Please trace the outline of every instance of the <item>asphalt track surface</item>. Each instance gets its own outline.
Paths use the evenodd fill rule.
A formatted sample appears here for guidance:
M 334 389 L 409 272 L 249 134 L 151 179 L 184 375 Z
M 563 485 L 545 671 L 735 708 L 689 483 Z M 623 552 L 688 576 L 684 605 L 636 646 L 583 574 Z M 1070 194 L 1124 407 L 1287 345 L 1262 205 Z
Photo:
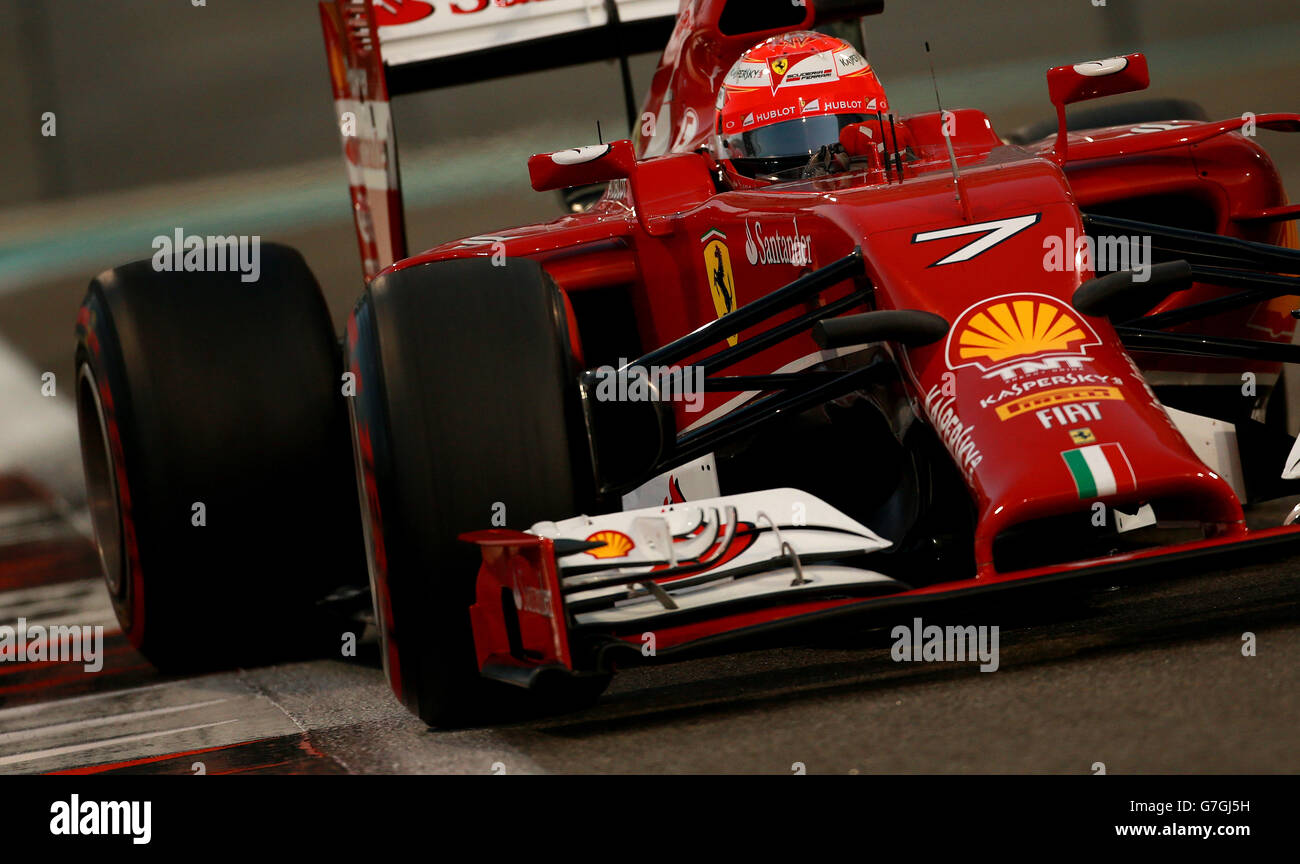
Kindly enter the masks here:
M 457 772 L 466 773 L 657 772 L 792 773 L 799 762 L 811 773 L 971 772 L 1094 773 L 1101 762 L 1108 773 L 1300 772 L 1300 560 L 1293 558 L 1177 579 L 1112 587 L 1038 604 L 987 608 L 982 619 L 1002 626 L 999 670 L 982 674 L 974 664 L 893 662 L 887 632 L 849 628 L 793 636 L 791 644 L 622 672 L 595 708 L 571 715 L 453 732 L 431 731 L 391 697 L 373 643 L 363 643 L 359 655 L 184 678 L 163 676 L 133 651 L 116 629 L 85 533 L 74 428 L 66 399 L 44 400 L 30 392 L 40 370 L 71 373 L 72 322 L 91 270 L 50 274 L 0 296 L 0 624 L 64 622 L 106 626 L 105 669 L 94 673 L 69 663 L 0 663 L 0 774 L 63 771 L 193 772 Z M 1152 95 L 1195 97 L 1216 117 L 1245 110 L 1297 110 L 1293 57 L 1240 49 L 1233 64 L 1161 66 Z M 426 200 L 411 214 L 410 233 L 416 246 L 556 214 L 554 199 L 498 189 L 467 206 L 463 200 Z M 359 289 L 355 247 L 348 224 L 335 221 L 275 235 L 304 250 L 340 322 Z M 998 90 L 1000 131 L 1046 114 L 1041 78 L 1023 91 Z M 1276 134 L 1267 139 L 1294 199 L 1300 186 L 1300 147 Z M 58 234 L 73 216 L 57 209 L 19 214 L 23 228 Z M 1250 50 L 1266 43 L 1261 36 L 1225 34 L 1219 44 Z M 232 189 L 254 193 L 261 178 L 231 178 Z M 1261 523 L 1277 524 L 1285 504 L 1254 515 Z M 1242 656 L 1244 633 L 1256 636 L 1255 656 Z M 172 200 L 170 189 L 145 193 L 158 201 Z M 997 69 L 981 80 L 1002 87 Z

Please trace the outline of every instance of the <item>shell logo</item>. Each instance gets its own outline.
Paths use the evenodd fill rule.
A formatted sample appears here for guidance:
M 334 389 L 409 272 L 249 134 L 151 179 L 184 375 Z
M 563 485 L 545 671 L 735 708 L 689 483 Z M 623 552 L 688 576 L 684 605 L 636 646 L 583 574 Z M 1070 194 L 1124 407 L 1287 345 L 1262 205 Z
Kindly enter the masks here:
M 606 545 L 599 548 L 589 550 L 585 553 L 597 559 L 619 558 L 624 557 L 635 548 L 634 541 L 624 533 L 612 530 L 604 530 L 591 535 L 586 538 L 586 542 L 602 542 Z
M 1024 293 L 989 298 L 967 309 L 949 333 L 947 351 L 948 366 L 953 369 L 974 365 L 985 371 L 1016 359 L 1042 355 L 1083 355 L 1087 346 L 1100 344 L 1096 334 L 1079 313 L 1062 301 L 1047 295 Z

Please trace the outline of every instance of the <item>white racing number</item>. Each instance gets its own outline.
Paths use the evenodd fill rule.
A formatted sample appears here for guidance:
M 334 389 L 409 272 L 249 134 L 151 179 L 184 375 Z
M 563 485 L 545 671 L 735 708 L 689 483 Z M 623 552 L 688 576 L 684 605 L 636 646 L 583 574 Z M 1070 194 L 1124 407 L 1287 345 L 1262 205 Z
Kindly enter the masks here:
M 1016 234 L 1037 223 L 1041 217 L 1041 212 L 1023 216 L 959 226 L 915 234 L 912 243 L 922 243 L 962 236 L 977 234 L 983 235 L 930 265 L 939 266 L 967 261 L 985 252 Z

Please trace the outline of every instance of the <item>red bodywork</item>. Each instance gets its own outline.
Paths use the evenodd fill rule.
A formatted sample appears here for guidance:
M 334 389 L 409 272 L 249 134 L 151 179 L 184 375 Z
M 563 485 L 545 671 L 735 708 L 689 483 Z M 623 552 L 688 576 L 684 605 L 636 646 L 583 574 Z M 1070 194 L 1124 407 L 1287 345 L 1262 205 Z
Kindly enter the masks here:
M 709 247 L 722 233 L 739 307 L 861 247 L 878 309 L 924 309 L 952 323 L 949 339 L 919 348 L 892 347 L 916 415 L 933 425 L 964 475 L 978 515 L 974 574 L 885 599 L 929 596 L 1234 544 L 1292 530 L 1248 531 L 1234 490 L 1197 458 L 1153 395 L 1143 372 L 1277 374 L 1278 365 L 1128 355 L 1108 320 L 1081 315 L 1069 303 L 1081 283 L 1095 276 L 1091 264 L 1051 271 L 1043 264 L 1051 238 L 1083 238 L 1082 209 L 1164 198 L 1199 208 L 1208 230 L 1231 237 L 1288 246 L 1287 200 L 1277 172 L 1261 147 L 1238 131 L 1239 122 L 1149 124 L 1070 134 L 1063 165 L 1054 138 L 1028 148 L 1007 146 L 978 109 L 904 114 L 901 121 L 916 157 L 899 177 L 879 169 L 773 186 L 718 191 L 712 157 L 704 150 L 714 129 L 717 86 L 740 53 L 772 32 L 729 37 L 718 32 L 721 0 L 687 0 L 641 111 L 658 120 L 612 150 L 620 178 L 590 212 L 441 245 L 391 265 L 396 270 L 445 259 L 501 254 L 538 260 L 567 294 L 614 287 L 627 289 L 644 347 L 662 346 L 720 317 L 711 292 Z M 1079 401 L 1083 390 L 1101 406 L 1100 416 L 1082 423 L 1096 442 L 1118 444 L 1131 472 L 1103 502 L 1117 508 L 1160 499 L 1169 511 L 1206 523 L 1208 540 L 1053 567 L 998 573 L 993 560 L 993 539 L 1015 525 L 1088 508 L 1096 501 L 1077 489 L 1062 453 L 1078 447 L 1067 424 L 1046 429 L 1030 408 Z M 551 542 L 525 533 L 497 531 L 469 535 L 485 552 L 473 622 L 481 665 L 572 668 Z M 835 609 L 881 604 L 881 599 L 837 598 L 773 607 L 655 631 L 658 650 Z M 1183 328 L 1289 343 L 1293 336 L 1290 297 Z M 729 375 L 763 375 L 783 370 L 821 350 L 805 332 L 742 361 Z M 980 314 L 1033 321 L 989 355 L 971 346 L 967 327 Z M 531 660 L 513 658 L 499 615 L 501 591 L 535 590 L 536 602 L 516 603 Z M 1004 239 L 961 261 L 962 252 L 997 229 L 959 230 L 991 222 L 1017 228 Z M 1221 295 L 1226 289 L 1200 284 L 1167 300 L 1157 311 Z M 945 119 L 962 180 L 958 196 L 944 133 Z M 731 393 L 709 393 L 704 417 L 735 398 Z M 1259 115 L 1258 123 L 1296 124 L 1297 115 Z M 678 431 L 700 420 L 678 406 Z M 848 282 L 824 296 L 826 302 L 850 293 Z M 640 632 L 609 634 L 639 646 Z M 1052 337 L 1058 317 L 1073 325 Z M 803 27 L 817 23 L 811 3 Z M 1023 401 L 1050 391 L 1047 403 Z

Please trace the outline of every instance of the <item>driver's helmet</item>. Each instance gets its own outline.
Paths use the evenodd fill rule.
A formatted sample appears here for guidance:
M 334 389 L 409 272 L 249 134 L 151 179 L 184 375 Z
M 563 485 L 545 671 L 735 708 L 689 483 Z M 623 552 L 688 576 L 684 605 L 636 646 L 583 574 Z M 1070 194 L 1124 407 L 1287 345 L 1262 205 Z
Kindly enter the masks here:
M 825 147 L 836 148 L 842 128 L 889 112 L 886 94 L 870 65 L 852 45 L 839 38 L 811 31 L 797 31 L 769 38 L 744 53 L 727 74 L 718 97 L 718 123 L 713 144 L 715 155 L 729 171 L 750 178 L 761 178 L 804 167 Z

